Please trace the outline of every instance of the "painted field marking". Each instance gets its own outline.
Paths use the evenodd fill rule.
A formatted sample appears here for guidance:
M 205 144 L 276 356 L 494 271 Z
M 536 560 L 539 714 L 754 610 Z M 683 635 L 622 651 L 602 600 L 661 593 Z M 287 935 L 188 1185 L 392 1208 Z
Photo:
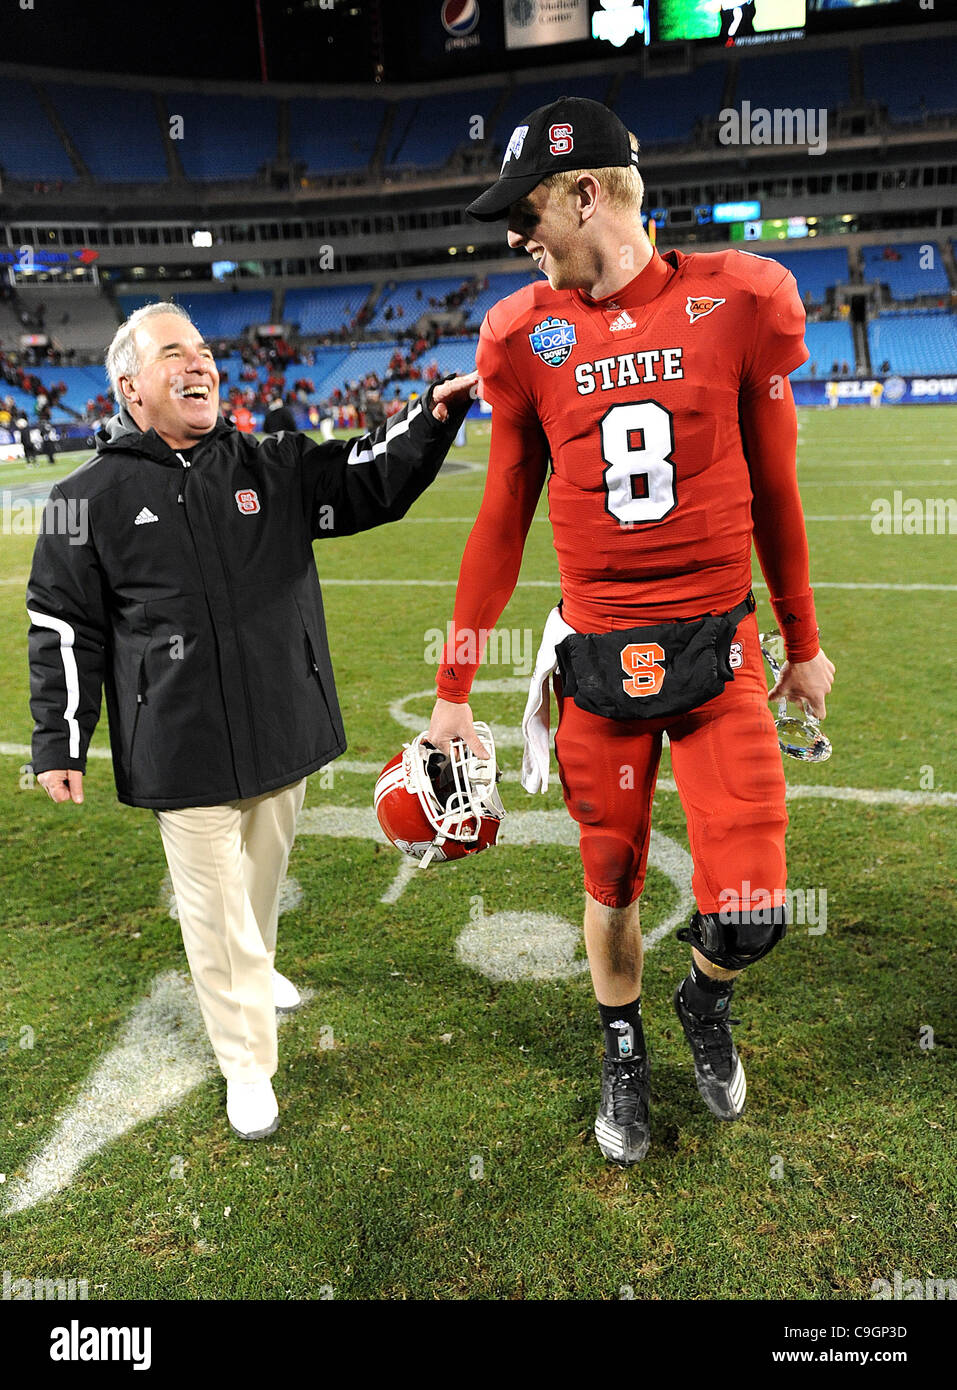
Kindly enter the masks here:
M 181 1103 L 194 1089 L 218 1073 L 189 975 L 170 970 L 154 978 L 147 996 L 135 1005 L 115 1046 L 94 1067 L 69 1107 L 59 1114 L 53 1134 L 39 1154 L 29 1162 L 24 1177 L 13 1181 L 4 1215 L 23 1211 L 63 1190 L 91 1157 L 135 1127 Z M 304 1003 L 314 996 L 312 991 L 302 990 Z M 288 1015 L 279 1014 L 276 1023 L 281 1027 Z

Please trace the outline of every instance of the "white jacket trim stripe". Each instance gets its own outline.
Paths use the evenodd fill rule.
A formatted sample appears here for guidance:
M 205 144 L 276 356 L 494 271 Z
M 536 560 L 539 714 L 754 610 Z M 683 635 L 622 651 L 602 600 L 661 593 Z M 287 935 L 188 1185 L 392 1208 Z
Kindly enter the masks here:
M 58 634 L 60 641 L 60 654 L 63 666 L 66 691 L 66 704 L 63 717 L 69 728 L 69 753 L 71 758 L 78 759 L 80 755 L 80 730 L 76 715 L 79 702 L 79 679 L 74 651 L 75 629 L 65 621 L 28 608 L 29 619 L 38 627 L 50 629 Z

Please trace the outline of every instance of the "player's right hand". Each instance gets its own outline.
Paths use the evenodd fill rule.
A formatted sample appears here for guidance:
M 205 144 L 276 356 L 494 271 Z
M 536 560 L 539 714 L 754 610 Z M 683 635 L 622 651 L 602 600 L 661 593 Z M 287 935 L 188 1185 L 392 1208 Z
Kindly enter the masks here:
M 475 730 L 473 716 L 469 704 L 460 704 L 438 698 L 432 713 L 427 740 L 442 752 L 448 754 L 450 741 L 455 738 L 461 738 L 471 750 L 481 758 L 488 758 L 489 752 L 481 742 Z
M 80 805 L 84 801 L 83 782 L 84 773 L 76 769 L 68 770 L 49 770 L 37 775 L 37 780 L 55 803 L 70 801 Z

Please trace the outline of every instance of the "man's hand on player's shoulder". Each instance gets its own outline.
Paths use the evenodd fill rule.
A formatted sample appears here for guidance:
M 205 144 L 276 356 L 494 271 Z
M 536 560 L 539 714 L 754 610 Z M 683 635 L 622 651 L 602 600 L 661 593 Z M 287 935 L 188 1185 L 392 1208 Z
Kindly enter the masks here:
M 474 371 L 467 374 L 454 377 L 435 386 L 432 397 L 433 403 L 432 414 L 437 421 L 444 422 L 449 418 L 449 406 L 454 407 L 474 398 L 474 389 L 478 381 L 478 374 Z
M 469 704 L 455 703 L 438 698 L 434 707 L 428 733 L 428 740 L 443 753 L 448 753 L 451 739 L 462 738 L 469 748 L 480 757 L 485 758 L 489 757 L 489 751 L 481 742 L 475 730 L 473 716 Z
M 826 717 L 825 697 L 832 689 L 835 667 L 823 651 L 819 651 L 810 661 L 793 663 L 785 661 L 777 681 L 769 694 L 769 700 L 783 697 L 795 703 L 804 704 L 812 715 L 819 719 Z

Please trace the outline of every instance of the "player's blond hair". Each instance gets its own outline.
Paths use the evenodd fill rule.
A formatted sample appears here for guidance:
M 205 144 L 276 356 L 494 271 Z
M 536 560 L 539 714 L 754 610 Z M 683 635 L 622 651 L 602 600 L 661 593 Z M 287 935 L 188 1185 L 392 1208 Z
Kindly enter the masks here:
M 542 180 L 542 186 L 559 196 L 569 195 L 573 192 L 582 173 L 590 173 L 600 182 L 603 194 L 615 209 L 639 211 L 643 200 L 644 190 L 643 180 L 636 165 L 626 166 L 612 166 L 601 168 L 559 171 Z M 628 131 L 632 151 L 639 151 L 639 143 L 635 133 Z

